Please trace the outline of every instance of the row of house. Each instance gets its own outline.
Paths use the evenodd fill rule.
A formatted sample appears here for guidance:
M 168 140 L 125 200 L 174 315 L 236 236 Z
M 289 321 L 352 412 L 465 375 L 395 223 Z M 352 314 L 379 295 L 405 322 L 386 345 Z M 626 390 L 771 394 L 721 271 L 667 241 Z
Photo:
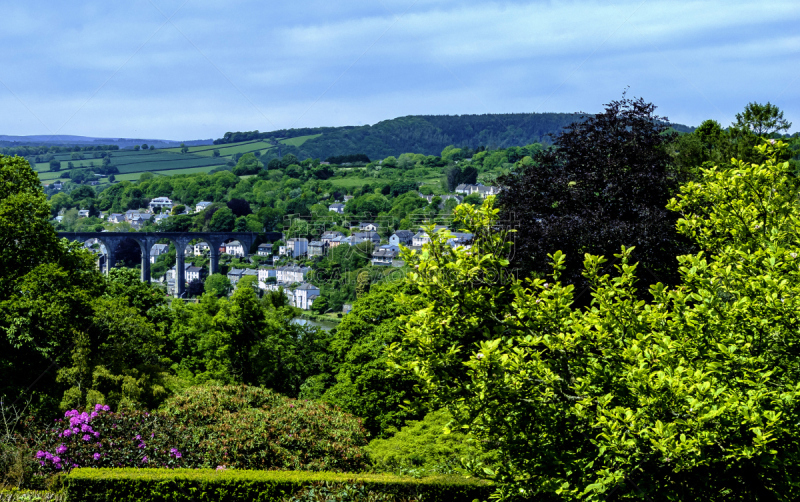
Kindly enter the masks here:
M 465 196 L 477 193 L 483 198 L 485 198 L 491 195 L 496 195 L 500 193 L 500 188 L 495 186 L 486 186 L 479 183 L 477 184 L 460 184 L 456 187 L 455 192 Z
M 278 291 L 282 289 L 288 300 L 288 302 L 291 306 L 305 310 L 310 309 L 315 301 L 320 295 L 320 289 L 312 284 L 304 282 L 296 286 L 290 287 L 284 284 L 267 284 L 265 289 L 273 291 Z

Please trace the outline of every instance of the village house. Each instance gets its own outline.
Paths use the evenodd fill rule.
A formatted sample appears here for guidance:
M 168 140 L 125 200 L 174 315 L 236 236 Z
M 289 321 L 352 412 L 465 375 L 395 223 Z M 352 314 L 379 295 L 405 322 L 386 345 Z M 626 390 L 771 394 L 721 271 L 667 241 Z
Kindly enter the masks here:
M 168 252 L 169 248 L 169 244 L 154 244 L 150 251 L 150 262 L 155 263 L 158 256 L 159 256 Z
M 414 233 L 408 230 L 397 230 L 389 239 L 389 244 L 397 246 L 402 245 L 407 246 L 411 246 L 413 241 Z
M 356 232 L 351 236 L 350 245 L 356 245 L 362 242 L 370 241 L 376 245 L 380 243 L 380 237 L 377 232 L 373 231 L 369 231 L 365 232 Z
M 291 238 L 286 241 L 286 254 L 293 258 L 297 258 L 301 256 L 306 255 L 308 251 L 308 240 L 305 238 Z
M 292 303 L 294 307 L 306 310 L 310 309 L 315 299 L 319 297 L 321 291 L 315 286 L 308 283 L 304 283 L 293 290 L 294 301 Z
M 485 186 L 479 183 L 474 185 L 472 184 L 460 184 L 456 187 L 455 192 L 462 195 L 466 196 L 471 194 L 476 193 L 480 194 L 482 198 L 486 198 L 490 195 L 498 195 L 500 190 L 499 187 L 491 186 Z
M 232 285 L 236 285 L 243 276 L 244 272 L 244 269 L 239 269 L 233 268 L 228 271 L 227 276 Z
M 345 205 L 341 203 L 334 203 L 328 206 L 329 211 L 335 212 L 339 214 L 343 214 L 344 213 Z
M 308 257 L 320 256 L 324 256 L 327 246 L 323 241 L 310 241 L 308 249 Z
M 122 222 L 126 220 L 123 214 L 117 213 L 112 213 L 112 214 L 108 216 L 108 221 L 111 223 L 117 224 Z
M 290 284 L 295 283 L 301 283 L 305 281 L 306 277 L 311 270 L 311 268 L 294 265 L 289 265 L 287 266 L 281 266 L 276 268 L 276 279 L 278 283 Z
M 270 243 L 261 243 L 257 248 L 257 255 L 260 256 L 271 256 L 272 254 L 272 244 Z
M 363 222 L 359 224 L 359 231 L 364 232 L 370 231 L 373 232 L 377 232 L 378 228 L 378 227 L 375 223 L 367 222 Z
M 397 257 L 398 253 L 390 248 L 379 248 L 373 252 L 371 262 L 373 266 L 391 266 L 394 259 Z
M 233 256 L 244 257 L 245 253 L 243 245 L 237 240 L 235 240 L 225 244 L 225 253 Z
M 199 242 L 195 244 L 194 245 L 194 255 L 197 256 L 202 256 L 207 253 L 210 252 L 210 246 L 205 242 Z
M 78 212 L 78 217 L 81 218 L 85 218 L 89 217 L 90 213 L 90 211 L 85 209 L 80 209 Z
M 205 275 L 204 269 L 201 267 L 192 266 L 187 268 L 185 274 L 185 279 L 187 283 L 195 281 L 202 281 Z
M 420 231 L 420 232 L 413 236 L 412 242 L 412 246 L 416 247 L 421 246 L 430 242 L 430 238 L 428 234 L 424 231 Z
M 173 201 L 167 197 L 155 197 L 149 204 L 149 208 L 151 212 L 157 211 L 171 210 L 173 206 Z
M 213 203 L 205 201 L 204 201 L 197 203 L 195 207 L 195 212 L 200 212 L 204 210 L 209 207 Z
M 259 287 L 262 289 L 266 289 L 266 285 L 267 281 L 271 278 L 275 278 L 277 280 L 276 270 L 272 267 L 261 266 L 258 270 L 258 275 Z
M 344 237 L 342 233 L 338 231 L 326 231 L 322 233 L 320 240 L 327 245 L 334 239 Z

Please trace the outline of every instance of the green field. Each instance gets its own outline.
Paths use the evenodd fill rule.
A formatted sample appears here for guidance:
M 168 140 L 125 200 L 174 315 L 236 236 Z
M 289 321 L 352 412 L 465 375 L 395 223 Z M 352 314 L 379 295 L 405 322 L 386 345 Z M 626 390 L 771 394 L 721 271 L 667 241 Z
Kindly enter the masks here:
M 316 138 L 322 136 L 322 134 L 312 135 L 302 136 L 291 138 L 280 140 L 280 143 L 288 145 L 293 146 L 299 147 L 308 140 Z
M 151 172 L 162 175 L 187 174 L 203 173 L 226 164 L 234 155 L 259 151 L 263 153 L 276 147 L 271 143 L 259 140 L 255 140 L 223 145 L 210 145 L 189 147 L 189 153 L 181 153 L 179 148 L 174 148 L 151 150 L 125 150 L 111 151 L 112 164 L 120 171 L 115 177 L 119 181 L 138 179 L 142 172 Z M 67 169 L 67 162 L 72 162 L 76 168 L 101 167 L 102 158 L 94 158 L 94 152 L 84 152 L 85 159 L 72 161 L 71 153 L 56 154 L 54 158 L 63 164 L 60 172 L 51 172 L 49 163 L 38 163 L 33 166 L 42 181 L 57 180 Z M 321 136 L 317 134 L 280 140 L 280 143 L 293 146 L 300 146 L 307 140 Z M 361 186 L 365 181 L 354 179 L 339 180 L 341 186 Z M 220 157 L 213 157 L 214 150 L 220 150 Z

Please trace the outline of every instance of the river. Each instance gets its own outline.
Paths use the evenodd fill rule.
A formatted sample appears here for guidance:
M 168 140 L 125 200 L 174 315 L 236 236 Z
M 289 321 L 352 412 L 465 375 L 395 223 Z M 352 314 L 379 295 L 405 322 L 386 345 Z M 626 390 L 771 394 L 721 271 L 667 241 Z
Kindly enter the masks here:
M 291 322 L 301 325 L 316 326 L 324 330 L 328 331 L 337 326 L 338 323 L 323 321 L 317 321 L 301 318 L 294 318 Z

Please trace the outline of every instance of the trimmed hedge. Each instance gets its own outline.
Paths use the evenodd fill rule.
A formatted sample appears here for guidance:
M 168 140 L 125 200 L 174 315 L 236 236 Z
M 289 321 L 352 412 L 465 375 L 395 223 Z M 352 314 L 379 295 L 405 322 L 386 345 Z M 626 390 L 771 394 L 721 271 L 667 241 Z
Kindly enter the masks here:
M 271 502 L 301 500 L 369 501 L 470 502 L 477 500 L 487 500 L 495 488 L 487 482 L 455 476 L 416 478 L 387 475 L 289 471 L 261 471 L 190 469 L 94 469 L 80 468 L 72 471 L 66 478 L 67 501 L 164 502 L 202 501 L 227 502 Z
M 65 502 L 65 494 L 48 491 L 22 490 L 18 489 L 6 489 L 4 490 L 0 490 L 0 502 Z

